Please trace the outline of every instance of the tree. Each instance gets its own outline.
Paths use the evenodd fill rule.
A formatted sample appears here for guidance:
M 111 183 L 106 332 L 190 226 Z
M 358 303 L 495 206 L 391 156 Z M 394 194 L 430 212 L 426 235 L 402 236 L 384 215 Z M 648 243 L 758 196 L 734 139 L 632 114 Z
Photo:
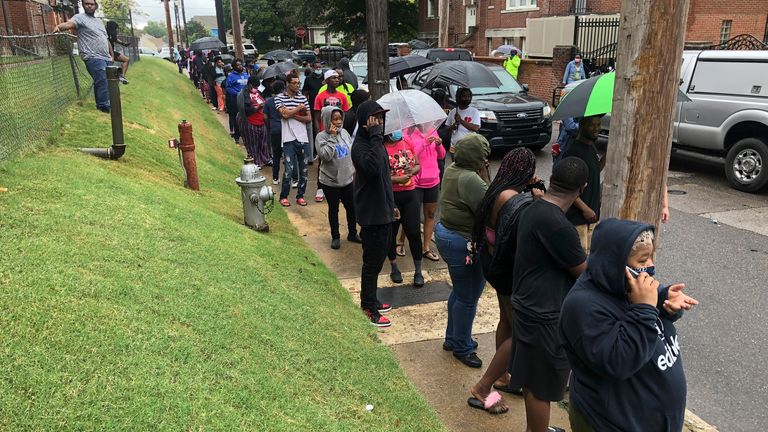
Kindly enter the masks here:
M 152 21 L 149 21 L 143 30 L 145 33 L 157 38 L 163 38 L 167 35 L 166 25 L 164 23 Z
M 129 24 L 128 20 L 129 16 L 129 11 L 133 12 L 134 17 L 138 15 L 143 15 L 135 0 L 99 0 L 99 8 L 107 20 L 113 20 L 117 23 L 120 30 L 125 31 L 129 29 Z
M 209 30 L 205 28 L 205 26 L 197 21 L 192 20 L 187 22 L 186 27 L 187 32 L 190 43 L 200 38 L 210 36 Z

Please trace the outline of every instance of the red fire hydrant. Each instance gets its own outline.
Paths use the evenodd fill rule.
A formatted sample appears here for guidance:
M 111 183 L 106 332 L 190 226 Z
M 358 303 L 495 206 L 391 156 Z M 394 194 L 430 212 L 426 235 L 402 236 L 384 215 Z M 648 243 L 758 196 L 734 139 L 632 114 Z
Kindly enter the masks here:
M 178 127 L 180 137 L 178 141 L 174 139 L 169 141 L 169 146 L 172 148 L 176 147 L 179 151 L 180 159 L 182 166 L 185 171 L 185 185 L 193 190 L 199 190 L 199 181 L 196 168 L 195 147 L 192 131 L 192 124 L 183 119 Z

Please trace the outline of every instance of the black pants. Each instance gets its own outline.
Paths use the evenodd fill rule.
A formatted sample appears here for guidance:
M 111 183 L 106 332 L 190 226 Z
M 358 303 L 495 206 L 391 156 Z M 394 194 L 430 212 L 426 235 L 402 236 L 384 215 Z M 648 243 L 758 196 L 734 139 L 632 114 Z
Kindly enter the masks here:
M 390 248 L 392 224 L 363 226 L 360 232 L 362 240 L 363 258 L 363 262 L 361 274 L 361 307 L 366 310 L 376 313 L 379 304 L 377 296 L 377 282 L 379 273 L 383 266 L 387 253 Z
M 230 132 L 235 140 L 239 140 L 240 136 L 240 131 L 238 126 L 236 117 L 238 113 L 237 102 L 237 96 L 227 93 L 226 96 L 226 107 L 228 112 Z
M 404 191 L 394 192 L 394 198 L 395 204 L 400 212 L 400 220 L 393 223 L 391 246 L 388 251 L 388 259 L 393 260 L 397 259 L 396 251 L 397 235 L 399 226 L 402 225 L 407 238 L 414 262 L 422 260 L 422 238 L 420 230 L 420 220 L 421 204 L 414 189 L 409 191 Z
M 282 148 L 281 133 L 280 132 L 276 133 L 270 133 L 270 140 L 272 152 L 272 178 L 276 180 L 280 179 L 279 172 L 280 174 L 280 167 L 282 155 Z
M 352 182 L 348 185 L 343 187 L 336 187 L 320 184 L 320 188 L 324 191 L 326 201 L 328 205 L 328 217 L 332 239 L 340 239 L 339 224 L 339 203 L 341 202 L 344 206 L 346 213 L 348 232 L 351 236 L 357 233 L 355 212 L 353 196 L 354 188 Z
M 209 93 L 208 97 L 211 102 L 212 106 L 218 109 L 219 109 L 218 104 L 218 97 L 215 88 L 215 82 L 213 81 L 208 82 L 209 88 Z

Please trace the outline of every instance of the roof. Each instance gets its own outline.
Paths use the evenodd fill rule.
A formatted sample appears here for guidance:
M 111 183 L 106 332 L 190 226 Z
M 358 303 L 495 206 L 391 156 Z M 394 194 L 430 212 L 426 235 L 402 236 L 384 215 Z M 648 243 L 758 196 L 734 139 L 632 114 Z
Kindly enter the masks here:
M 752 51 L 742 50 L 709 50 L 700 52 L 699 59 L 720 60 L 768 60 L 768 50 L 756 50 Z M 695 53 L 699 51 L 692 51 Z M 686 51 L 687 53 L 691 51 Z

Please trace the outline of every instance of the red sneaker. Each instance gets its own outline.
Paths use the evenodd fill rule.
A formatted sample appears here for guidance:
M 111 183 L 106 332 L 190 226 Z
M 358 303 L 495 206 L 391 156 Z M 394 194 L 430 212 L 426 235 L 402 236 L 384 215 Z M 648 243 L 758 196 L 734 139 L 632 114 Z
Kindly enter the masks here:
M 382 303 L 378 305 L 377 310 L 380 314 L 388 312 L 392 310 L 392 308 L 389 304 L 383 303 Z
M 391 322 L 385 317 L 381 315 L 377 312 L 375 313 L 367 310 L 363 310 L 373 325 L 380 328 L 387 327 L 391 326 Z
M 303 198 L 299 198 L 298 197 L 297 202 L 300 206 L 307 206 L 307 201 Z
M 284 199 L 280 199 L 279 202 L 283 207 L 290 207 L 291 205 L 287 198 L 282 198 Z

